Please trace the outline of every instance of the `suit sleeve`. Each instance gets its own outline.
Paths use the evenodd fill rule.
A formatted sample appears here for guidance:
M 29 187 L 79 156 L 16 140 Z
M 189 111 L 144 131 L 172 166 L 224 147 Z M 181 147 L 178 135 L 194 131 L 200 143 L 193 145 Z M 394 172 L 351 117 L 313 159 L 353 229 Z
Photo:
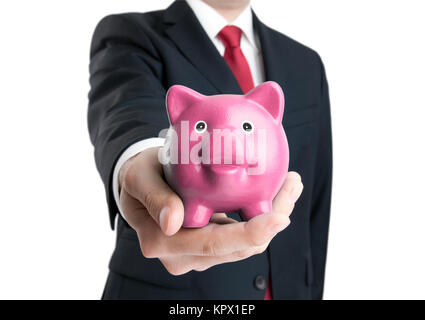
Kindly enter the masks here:
M 112 179 L 115 164 L 122 153 L 130 146 L 139 141 L 152 137 L 156 137 L 161 129 L 168 127 L 168 121 L 164 104 L 166 91 L 161 82 L 162 66 L 158 53 L 144 30 L 143 25 L 136 24 L 131 18 L 125 15 L 113 15 L 105 18 L 99 23 L 95 30 L 92 41 L 90 55 L 90 85 L 88 113 L 88 125 L 91 141 L 94 146 L 96 165 L 105 186 L 111 225 L 114 229 L 114 219 L 118 209 L 114 199 L 112 187 Z
M 312 207 L 310 221 L 312 257 L 313 277 L 312 299 L 322 299 L 323 295 L 325 270 L 330 212 L 332 181 L 332 141 L 331 122 L 330 105 L 328 87 L 325 71 L 323 64 L 320 59 L 321 73 L 319 135 L 319 141 L 317 154 Z

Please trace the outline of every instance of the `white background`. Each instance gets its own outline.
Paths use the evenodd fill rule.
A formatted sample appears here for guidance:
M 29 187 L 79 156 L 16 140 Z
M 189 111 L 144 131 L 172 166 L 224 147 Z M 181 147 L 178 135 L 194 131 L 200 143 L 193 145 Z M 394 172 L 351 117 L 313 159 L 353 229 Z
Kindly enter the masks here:
M 320 53 L 327 69 L 333 113 L 335 174 L 325 299 L 388 299 L 425 298 L 425 211 L 424 164 L 425 78 L 424 3 L 420 0 L 393 1 L 375 0 L 340 1 L 334 0 L 263 1 L 255 0 L 252 6 L 263 22 L 313 48 Z M 99 299 L 107 274 L 107 264 L 113 249 L 115 237 L 109 226 L 103 186 L 95 168 L 86 122 L 88 82 L 88 61 L 90 39 L 96 23 L 106 14 L 130 11 L 147 11 L 167 7 L 171 1 L 133 1 L 127 0 L 41 1 L 2 1 L 0 5 L 0 139 L 1 143 L 0 170 L 0 298 L 46 299 Z

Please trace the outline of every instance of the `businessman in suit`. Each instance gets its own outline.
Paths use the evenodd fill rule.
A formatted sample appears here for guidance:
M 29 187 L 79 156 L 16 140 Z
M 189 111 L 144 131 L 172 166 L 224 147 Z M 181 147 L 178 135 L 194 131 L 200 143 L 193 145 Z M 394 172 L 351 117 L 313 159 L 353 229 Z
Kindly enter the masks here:
M 177 0 L 164 10 L 145 13 L 131 13 L 107 16 L 97 26 L 93 37 L 90 55 L 90 84 L 88 119 L 90 137 L 95 149 L 96 164 L 105 186 L 112 228 L 118 214 L 116 247 L 109 265 L 110 271 L 103 295 L 103 299 L 322 299 L 323 291 L 330 208 L 332 169 L 332 151 L 330 109 L 326 75 L 319 55 L 314 51 L 263 24 L 251 9 L 249 0 Z M 255 86 L 267 80 L 278 82 L 285 92 L 285 113 L 283 121 L 290 149 L 290 172 L 273 202 L 273 211 L 242 223 L 237 216 L 223 213 L 214 214 L 209 225 L 201 229 L 181 229 L 184 211 L 182 201 L 164 181 L 157 154 L 164 141 L 157 137 L 160 130 L 169 126 L 164 103 L 167 89 L 174 84 L 185 85 L 205 95 L 246 93 Z

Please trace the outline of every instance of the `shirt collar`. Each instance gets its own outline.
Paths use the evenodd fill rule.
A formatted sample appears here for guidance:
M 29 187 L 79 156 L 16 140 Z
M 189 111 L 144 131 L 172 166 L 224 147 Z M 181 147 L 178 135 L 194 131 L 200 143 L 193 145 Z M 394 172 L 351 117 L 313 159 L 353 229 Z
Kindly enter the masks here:
M 201 0 L 186 0 L 189 5 L 194 12 L 197 18 L 207 34 L 210 39 L 214 39 L 223 28 L 228 25 L 233 25 L 238 27 L 242 30 L 243 34 L 254 48 L 258 49 L 255 38 L 253 26 L 253 19 L 252 15 L 251 6 L 247 6 L 244 10 L 232 23 L 228 23 L 221 15 L 210 6 Z

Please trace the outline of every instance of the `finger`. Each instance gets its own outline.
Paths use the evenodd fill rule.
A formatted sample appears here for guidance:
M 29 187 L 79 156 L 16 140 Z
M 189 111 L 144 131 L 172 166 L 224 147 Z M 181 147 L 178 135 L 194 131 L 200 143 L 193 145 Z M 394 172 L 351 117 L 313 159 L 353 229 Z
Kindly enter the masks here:
M 237 221 L 233 219 L 228 217 L 225 213 L 216 213 L 211 216 L 210 221 L 212 223 L 221 224 L 236 223 Z
M 288 172 L 284 182 L 280 190 L 276 196 L 273 201 L 273 211 L 279 213 L 289 216 L 292 212 L 295 203 L 298 199 L 301 194 L 303 189 L 303 185 L 301 181 L 301 178 L 299 174 L 295 172 Z
M 172 237 L 163 238 L 151 228 L 144 233 L 145 242 L 150 247 L 154 247 L 153 253 L 155 257 L 164 257 L 178 255 L 217 256 L 222 256 L 254 247 L 261 246 L 269 241 L 279 232 L 286 228 L 290 224 L 289 216 L 294 206 L 292 199 L 294 199 L 293 190 L 298 190 L 301 183 L 298 173 L 290 173 L 284 183 L 274 204 L 273 211 L 255 217 L 247 222 L 233 223 L 220 225 L 212 223 L 205 227 L 200 229 L 182 229 Z
M 133 197 L 124 189 L 123 189 L 120 195 L 121 210 L 127 222 L 137 233 L 138 238 L 141 251 L 146 258 L 152 258 L 157 257 L 158 248 L 162 247 L 162 240 L 169 237 L 162 232 L 160 227 L 148 212 L 145 206 L 137 199 Z
M 211 219 L 216 218 L 226 218 L 228 217 L 226 213 L 214 213 L 211 217 Z
M 270 241 L 276 234 L 288 226 L 290 222 L 286 215 L 271 213 L 266 213 L 261 215 L 257 216 L 246 222 L 233 223 L 221 225 L 212 223 L 203 228 L 197 229 L 180 229 L 180 231 L 171 237 L 161 237 L 152 230 L 145 233 L 144 240 L 156 247 L 155 252 L 156 257 L 163 257 L 175 255 L 223 256 L 234 252 L 264 245 Z
M 262 246 L 250 248 L 249 249 L 237 251 L 231 254 L 226 255 L 217 257 L 211 256 L 192 256 L 197 258 L 194 264 L 193 270 L 198 271 L 204 271 L 216 265 L 221 264 L 240 261 L 248 258 L 255 255 L 263 253 L 267 248 L 270 242 L 268 242 Z
M 257 247 L 269 242 L 276 234 L 286 228 L 290 223 L 289 218 L 294 206 L 294 202 L 299 195 L 302 189 L 302 184 L 299 175 L 295 173 L 289 173 L 279 193 L 273 203 L 273 208 L 272 212 L 263 214 L 253 218 L 247 222 L 223 224 L 217 224 L 213 223 L 201 229 L 181 229 L 178 233 L 171 237 L 165 239 L 155 232 L 154 228 L 149 227 L 149 232 L 144 233 L 146 242 L 149 247 L 155 247 L 153 253 L 155 257 L 166 257 L 176 255 L 219 256 L 227 255 L 249 249 L 253 247 Z M 216 220 L 228 219 L 222 214 L 216 214 Z
M 270 242 L 268 242 L 263 245 L 258 247 L 254 247 L 247 249 L 233 252 L 233 253 L 222 256 L 217 257 L 209 256 L 192 256 L 198 258 L 200 258 L 195 261 L 193 270 L 198 271 L 204 271 L 216 265 L 225 263 L 234 262 L 246 259 L 255 255 L 263 253 L 268 247 Z
M 220 256 L 200 256 L 186 255 L 178 257 L 177 256 L 160 258 L 160 260 L 163 264 L 167 271 L 174 275 L 180 275 L 184 274 L 193 270 L 198 271 L 204 271 L 216 265 L 233 262 L 239 261 L 250 257 L 254 255 L 263 253 L 267 249 L 268 243 L 262 246 L 251 248 L 246 250 L 238 251 L 234 253 L 228 255 Z
M 132 228 L 136 230 L 138 229 L 138 226 L 145 224 L 147 219 L 152 220 L 147 211 L 145 207 L 138 200 L 134 198 L 124 189 L 120 192 L 120 200 L 121 210 L 123 215 L 125 219 Z
M 180 228 L 183 222 L 184 216 L 184 208 L 181 199 L 171 189 L 162 177 L 160 169 L 157 165 L 158 159 L 150 156 L 145 159 L 141 160 L 142 164 L 136 164 L 127 170 L 125 179 L 124 188 L 132 197 L 140 201 L 146 208 L 151 217 L 154 219 L 164 233 L 168 236 L 175 234 Z

